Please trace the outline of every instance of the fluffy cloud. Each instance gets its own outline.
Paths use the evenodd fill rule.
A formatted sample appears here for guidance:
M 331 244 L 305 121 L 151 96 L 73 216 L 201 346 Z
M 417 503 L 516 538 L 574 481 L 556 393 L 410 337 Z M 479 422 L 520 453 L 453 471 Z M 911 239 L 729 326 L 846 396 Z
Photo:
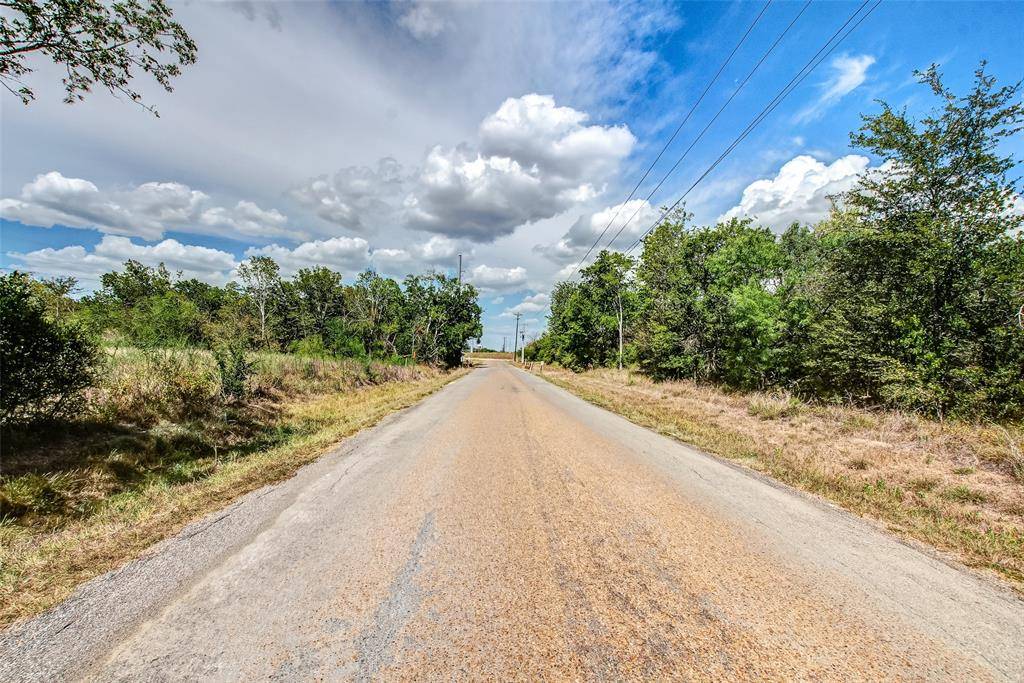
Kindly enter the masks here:
M 106 233 L 141 237 L 150 240 L 160 238 L 167 229 L 224 234 L 226 229 L 229 236 L 264 237 L 289 234 L 286 216 L 275 210 L 265 211 L 250 201 L 240 201 L 234 208 L 206 207 L 210 197 L 178 182 L 148 182 L 130 189 L 104 191 L 88 180 L 66 177 L 56 171 L 39 175 L 23 187 L 19 198 L 0 199 L 0 214 L 3 218 L 41 227 L 60 225 L 77 228 L 94 228 Z
M 718 220 L 725 220 L 735 217 L 750 217 L 780 232 L 793 222 L 812 223 L 826 217 L 831 207 L 829 197 L 849 190 L 855 186 L 858 176 L 868 170 L 869 158 L 858 155 L 849 155 L 842 157 L 827 165 L 808 155 L 800 155 L 785 163 L 774 178 L 762 179 L 753 182 L 744 189 L 739 204 L 725 212 Z
M 525 297 L 520 303 L 506 309 L 501 315 L 501 317 L 510 317 L 517 313 L 534 313 L 546 310 L 550 304 L 550 297 L 544 293 L 538 293 L 533 295 Z
M 521 287 L 526 283 L 527 275 L 525 268 L 519 266 L 510 268 L 496 267 L 484 265 L 477 265 L 466 274 L 466 280 L 484 290 L 492 291 L 499 290 L 513 290 Z
M 437 14 L 435 10 L 430 4 L 423 2 L 414 2 L 408 10 L 398 18 L 398 23 L 412 34 L 416 38 L 421 40 L 435 37 L 445 30 L 447 24 L 444 19 Z
M 140 245 L 133 243 L 128 237 L 107 235 L 92 250 L 76 245 L 58 249 L 46 248 L 26 253 L 8 253 L 11 258 L 20 262 L 17 267 L 41 275 L 59 276 L 70 275 L 79 278 L 86 286 L 97 286 L 100 274 L 121 269 L 125 261 L 132 259 L 153 267 L 163 262 L 171 272 L 180 271 L 185 278 L 196 278 L 212 284 L 222 285 L 228 281 L 236 263 L 231 253 L 205 247 L 183 244 L 173 239 L 167 239 L 153 245 Z
M 568 107 L 557 107 L 552 97 L 531 94 L 506 100 L 496 112 L 485 119 L 480 128 L 478 151 L 464 144 L 451 149 L 435 146 L 430 152 L 405 203 L 407 224 L 413 228 L 486 243 L 509 233 L 520 225 L 556 215 L 576 204 L 595 197 L 597 192 L 591 180 L 606 178 L 632 150 L 635 139 L 626 126 L 584 125 L 588 115 Z
M 366 267 L 370 259 L 367 240 L 360 238 L 336 237 L 330 239 L 305 242 L 292 249 L 275 244 L 259 248 L 250 248 L 244 253 L 247 258 L 255 256 L 270 256 L 280 265 L 282 276 L 291 276 L 300 269 L 325 266 L 348 276 Z
M 876 61 L 875 57 L 868 55 L 852 56 L 845 54 L 834 57 L 831 63 L 832 76 L 822 85 L 822 93 L 816 101 L 796 115 L 799 122 L 813 119 L 821 115 L 823 111 L 863 84 L 867 78 L 867 71 Z
M 411 252 L 413 256 L 423 261 L 434 264 L 450 261 L 456 257 L 458 253 L 458 243 L 455 241 L 440 235 L 434 235 L 427 242 L 411 247 Z
M 382 248 L 372 250 L 371 258 L 372 262 L 377 271 L 383 274 L 394 276 L 401 276 L 408 273 L 414 266 L 411 254 L 406 249 Z
M 341 169 L 332 176 L 322 175 L 309 180 L 301 186 L 292 190 L 291 196 L 326 221 L 354 231 L 366 233 L 377 227 L 396 211 L 391 202 L 402 190 L 402 168 L 393 158 L 383 158 L 378 161 L 376 169 L 354 166 Z
M 553 97 L 533 94 L 508 99 L 480 124 L 476 143 L 446 147 L 438 144 L 430 149 L 420 167 L 407 177 L 394 159 L 383 158 L 376 168 L 346 167 L 332 176 L 316 176 L 291 192 L 291 196 L 324 220 L 367 235 L 398 222 L 411 229 L 478 242 L 491 242 L 524 224 L 551 217 L 600 194 L 594 184 L 610 177 L 633 148 L 635 138 L 626 126 L 586 125 L 588 114 L 569 107 L 557 106 Z
M 581 215 L 560 240 L 552 244 L 535 245 L 534 249 L 557 263 L 575 265 L 608 226 L 597 251 L 625 226 L 613 246 L 620 248 L 625 248 L 661 215 L 645 200 L 635 200 L 611 206 L 594 213 Z
M 270 236 L 288 234 L 285 228 L 288 219 L 277 210 L 263 210 L 252 202 L 242 200 L 232 209 L 217 207 L 205 210 L 199 217 L 199 221 L 202 225 L 214 228 L 226 228 L 242 235 L 257 236 Z M 300 233 L 291 232 L 294 236 Z
M 580 178 L 587 176 L 604 176 L 616 170 L 619 161 L 632 150 L 635 138 L 626 126 L 586 126 L 587 114 L 569 107 L 557 107 L 552 97 L 529 94 L 522 97 L 506 99 L 497 111 L 484 119 L 479 132 L 481 151 L 485 156 L 512 158 L 525 167 L 539 167 L 551 178 L 563 179 L 570 185 L 577 185 Z
M 382 273 L 397 276 L 403 276 L 411 273 L 437 268 L 447 269 L 457 267 L 457 257 L 460 252 L 458 242 L 436 234 L 425 242 L 405 248 L 375 248 L 370 256 L 375 267 Z M 470 255 L 473 250 L 467 249 L 461 252 Z

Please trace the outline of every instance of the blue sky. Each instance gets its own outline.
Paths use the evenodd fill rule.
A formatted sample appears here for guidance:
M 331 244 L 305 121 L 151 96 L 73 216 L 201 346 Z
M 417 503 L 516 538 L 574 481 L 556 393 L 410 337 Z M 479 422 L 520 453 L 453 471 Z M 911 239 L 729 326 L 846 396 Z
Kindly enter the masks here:
M 367 266 L 396 276 L 432 268 L 453 271 L 462 252 L 467 276 L 484 292 L 486 344 L 498 347 L 513 327 L 512 311 L 522 311 L 530 336 L 542 329 L 551 284 L 572 270 L 762 7 L 763 3 L 604 4 L 592 3 L 198 3 L 174 5 L 178 17 L 200 45 L 199 60 L 167 95 L 142 78 L 139 87 L 161 118 L 100 91 L 73 107 L 60 103 L 59 74 L 43 63 L 30 79 L 39 99 L 27 108 L 5 93 L 0 124 L 0 265 L 48 275 L 72 274 L 94 287 L 98 274 L 130 257 L 223 284 L 245 256 L 264 252 L 280 260 L 286 272 L 322 262 L 350 277 Z M 727 215 L 752 215 L 768 226 L 819 219 L 828 208 L 827 195 L 845 189 L 876 160 L 849 148 L 848 135 L 879 98 L 917 113 L 933 103 L 910 74 L 936 61 L 953 89 L 964 90 L 981 58 L 1003 83 L 1024 78 L 1020 44 L 1023 3 L 930 3 L 885 1 L 762 125 L 686 199 L 699 222 Z M 638 215 L 615 244 L 623 248 L 686 188 L 860 4 L 815 0 L 648 205 L 635 200 L 620 216 Z M 804 4 L 773 1 L 638 195 L 644 198 Z

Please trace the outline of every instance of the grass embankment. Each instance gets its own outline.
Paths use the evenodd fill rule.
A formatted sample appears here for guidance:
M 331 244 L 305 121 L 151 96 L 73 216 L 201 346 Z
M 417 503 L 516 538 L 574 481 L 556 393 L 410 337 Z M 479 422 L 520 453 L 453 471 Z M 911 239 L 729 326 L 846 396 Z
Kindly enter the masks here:
M 466 371 L 445 373 L 418 366 L 397 366 L 260 354 L 244 402 L 221 397 L 214 360 L 206 352 L 148 352 L 120 348 L 109 356 L 100 384 L 89 392 L 85 417 L 78 422 L 5 438 L 0 491 L 0 626 L 39 612 L 66 598 L 78 584 L 135 558 L 154 543 L 172 535 L 192 521 L 264 485 L 286 478 L 338 441 L 433 392 Z
M 847 407 L 811 405 L 783 394 L 733 393 L 687 381 L 657 383 L 628 371 L 597 370 L 579 374 L 546 367 L 541 376 L 591 402 L 620 414 L 634 422 L 757 470 L 794 487 L 822 496 L 855 513 L 878 521 L 897 534 L 951 552 L 967 565 L 997 571 L 1019 591 L 1024 591 L 1024 425 L 979 425 L 934 421 L 915 415 L 889 411 L 870 411 Z

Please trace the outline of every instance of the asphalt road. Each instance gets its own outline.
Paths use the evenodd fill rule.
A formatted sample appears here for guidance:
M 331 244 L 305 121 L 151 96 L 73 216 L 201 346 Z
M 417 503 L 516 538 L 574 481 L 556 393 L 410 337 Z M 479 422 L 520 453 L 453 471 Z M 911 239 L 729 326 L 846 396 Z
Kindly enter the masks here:
M 0 681 L 51 680 L 454 679 L 876 679 L 1019 680 L 1024 678 L 1024 602 L 1004 588 L 900 542 L 842 511 L 633 425 L 503 363 L 473 372 L 416 406 L 355 437 L 282 484 L 257 491 L 160 545 L 142 559 L 87 584 L 65 603 L 0 635 Z

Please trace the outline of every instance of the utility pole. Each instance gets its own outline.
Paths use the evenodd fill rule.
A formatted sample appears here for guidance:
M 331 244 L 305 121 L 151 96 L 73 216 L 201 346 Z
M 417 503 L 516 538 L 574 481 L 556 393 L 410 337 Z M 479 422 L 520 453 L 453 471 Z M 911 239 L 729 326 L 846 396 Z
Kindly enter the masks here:
M 618 315 L 618 369 L 622 371 L 623 349 L 623 312 L 621 290 L 621 286 L 617 293 Z
M 519 331 L 519 321 L 521 317 L 522 313 L 515 313 L 516 329 L 514 336 L 514 343 L 513 360 L 515 360 L 518 353 Z
M 521 342 L 522 340 L 521 349 L 521 362 L 525 365 L 525 339 L 526 327 L 524 322 L 523 330 L 521 334 Z
M 506 350 L 507 336 L 503 336 L 503 340 L 501 352 L 505 354 Z
M 463 270 L 462 265 L 462 256 L 460 253 L 458 256 L 458 281 L 461 286 L 462 280 L 462 274 Z

